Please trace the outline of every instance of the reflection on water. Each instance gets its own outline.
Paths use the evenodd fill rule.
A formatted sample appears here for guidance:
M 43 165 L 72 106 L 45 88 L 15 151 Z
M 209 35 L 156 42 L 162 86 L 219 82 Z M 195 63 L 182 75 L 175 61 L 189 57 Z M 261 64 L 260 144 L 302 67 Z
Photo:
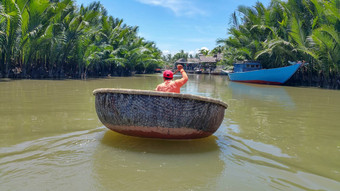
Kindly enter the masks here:
M 91 155 L 98 143 L 97 137 L 106 129 L 102 128 L 92 128 L 94 129 L 73 132 L 55 136 L 48 136 L 34 140 L 22 142 L 15 145 L 0 148 L 0 190 L 4 191 L 7 190 L 92 190 L 96 184 L 92 177 L 92 169 L 89 167 L 92 161 Z
M 325 90 L 313 88 L 306 88 L 254 85 L 229 82 L 226 76 L 189 75 L 189 81 L 182 89 L 182 93 L 187 93 L 221 99 L 229 105 L 220 128 L 214 135 L 206 139 L 177 141 L 157 140 L 129 137 L 111 132 L 100 123 L 95 112 L 93 90 L 99 88 L 119 88 L 153 90 L 162 80 L 161 74 L 155 75 L 139 75 L 132 77 L 114 77 L 105 79 L 73 80 L 10 80 L 0 81 L 0 190 L 216 190 L 340 190 L 340 147 L 339 136 L 340 91 Z
M 285 89 L 287 88 L 283 86 L 274 86 L 255 84 L 249 84 L 234 82 L 229 82 L 228 87 L 231 89 L 233 96 L 234 99 L 255 99 L 262 102 L 268 102 L 272 104 L 277 104 L 288 109 L 293 108 L 294 108 L 295 105 L 293 101 L 290 96 Z
M 251 163 L 255 165 L 261 165 L 255 171 L 259 169 L 264 172 L 276 174 L 271 176 L 270 180 L 275 188 L 280 188 L 280 185 L 288 186 L 295 189 L 339 189 L 340 169 L 339 163 L 340 159 L 339 142 L 335 141 L 335 137 L 340 135 L 336 128 L 337 124 L 337 113 L 340 113 L 339 107 L 334 107 L 332 104 L 340 106 L 339 92 L 327 90 L 321 90 L 322 98 L 320 101 L 315 101 L 320 98 L 316 91 L 321 91 L 316 89 L 293 88 L 289 87 L 262 86 L 237 83 L 229 83 L 232 93 L 233 100 L 229 104 L 228 120 L 226 120 L 228 127 L 228 139 L 233 141 L 232 148 L 235 149 L 232 161 Z M 338 110 L 333 113 L 328 113 L 324 115 L 324 111 L 331 111 Z M 293 98 L 287 95 L 294 95 Z
M 224 162 L 219 159 L 220 151 L 216 143 L 216 137 L 212 136 L 208 138 L 197 140 L 176 141 L 140 138 L 127 136 L 118 134 L 108 130 L 100 141 L 104 144 L 99 144 L 94 156 L 94 167 L 96 174 L 98 180 L 104 188 L 114 187 L 117 190 L 134 190 L 138 187 L 138 190 L 198 190 L 215 190 L 216 179 L 220 176 L 224 168 Z
M 211 152 L 215 151 L 219 149 L 216 143 L 216 136 L 211 136 L 207 138 L 203 139 L 191 140 L 168 140 L 156 139 L 142 138 L 122 135 L 111 131 L 107 131 L 102 139 L 102 143 L 115 148 L 138 152 L 156 153 L 163 154 L 187 154 L 200 153 Z

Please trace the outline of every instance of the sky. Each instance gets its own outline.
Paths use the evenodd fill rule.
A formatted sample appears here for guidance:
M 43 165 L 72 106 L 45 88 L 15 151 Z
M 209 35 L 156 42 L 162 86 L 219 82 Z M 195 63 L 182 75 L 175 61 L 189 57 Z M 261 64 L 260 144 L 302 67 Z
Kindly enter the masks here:
M 211 50 L 217 46 L 216 40 L 220 38 L 228 38 L 228 28 L 230 27 L 231 15 L 241 5 L 250 6 L 254 6 L 258 0 L 99 0 L 107 10 L 108 14 L 116 18 L 123 19 L 124 23 L 131 26 L 139 26 L 138 35 L 149 41 L 153 41 L 156 45 L 165 55 L 169 53 L 173 55 L 181 50 L 194 55 L 201 49 L 206 49 Z M 77 5 L 87 5 L 95 0 L 76 0 Z M 260 0 L 267 8 L 271 0 Z

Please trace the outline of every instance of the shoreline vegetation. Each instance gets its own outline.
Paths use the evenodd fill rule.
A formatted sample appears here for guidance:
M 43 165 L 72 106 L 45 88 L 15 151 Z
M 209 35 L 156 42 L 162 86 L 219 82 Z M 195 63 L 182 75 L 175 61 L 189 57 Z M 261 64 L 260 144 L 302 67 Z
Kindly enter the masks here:
M 82 5 L 78 6 L 73 0 L 33 0 L 29 1 L 21 0 L 1 0 L 0 5 L 0 78 L 39 79 L 43 78 L 56 79 L 85 79 L 89 77 L 128 76 L 135 74 L 154 73 L 156 68 L 172 68 L 175 61 L 181 58 L 195 57 L 182 51 L 174 55 L 163 55 L 154 42 L 146 40 L 138 35 L 138 27 L 125 24 L 122 19 L 109 16 L 105 8 L 98 2 L 94 2 L 86 6 Z M 272 0 L 268 8 L 259 2 L 252 6 L 240 6 L 230 17 L 230 23 L 228 27 L 228 36 L 216 40 L 217 46 L 212 51 L 201 50 L 200 54 L 209 55 L 223 54 L 222 60 L 217 63 L 225 68 L 230 67 L 235 61 L 250 60 L 259 61 L 266 68 L 273 68 L 285 66 L 290 61 L 304 60 L 310 64 L 299 69 L 286 84 L 293 86 L 313 86 L 340 90 L 340 0 Z
M 219 47 L 215 48 L 215 52 L 223 52 L 224 56 L 223 64 L 228 65 L 232 64 L 236 60 L 255 60 L 260 62 L 264 68 L 275 68 L 289 65 L 288 61 L 300 61 L 305 60 L 309 65 L 303 67 L 298 70 L 285 85 L 306 86 L 312 86 L 335 89 L 340 89 L 340 0 L 290 0 L 286 1 L 276 0 L 272 0 L 269 6 L 265 7 L 262 3 L 258 2 L 253 7 L 239 6 L 231 17 L 231 27 L 228 29 L 229 37 L 218 39 Z
M 155 68 L 163 63 L 161 56 L 161 52 L 152 41 L 148 41 L 142 37 L 138 36 L 138 27 L 124 24 L 122 19 L 115 18 L 107 15 L 106 9 L 98 2 L 94 2 L 87 6 L 82 5 L 78 7 L 73 0 L 57 0 L 53 1 L 45 0 L 33 0 L 29 1 L 23 0 L 2 0 L 0 4 L 0 69 L 1 77 L 19 78 L 78 78 L 85 79 L 89 77 L 113 75 L 128 76 L 133 72 L 142 73 L 147 73 L 152 72 Z

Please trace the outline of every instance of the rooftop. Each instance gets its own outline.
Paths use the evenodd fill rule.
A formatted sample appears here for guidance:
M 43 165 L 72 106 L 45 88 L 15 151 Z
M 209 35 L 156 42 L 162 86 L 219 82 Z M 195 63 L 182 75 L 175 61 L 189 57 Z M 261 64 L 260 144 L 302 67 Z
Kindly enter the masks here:
M 184 58 L 178 59 L 176 62 L 176 64 L 181 64 L 179 63 L 186 64 L 191 64 L 208 63 L 215 63 L 221 60 L 223 56 L 222 54 L 218 54 L 218 55 L 211 56 L 199 55 L 199 58 L 190 58 L 186 59 Z

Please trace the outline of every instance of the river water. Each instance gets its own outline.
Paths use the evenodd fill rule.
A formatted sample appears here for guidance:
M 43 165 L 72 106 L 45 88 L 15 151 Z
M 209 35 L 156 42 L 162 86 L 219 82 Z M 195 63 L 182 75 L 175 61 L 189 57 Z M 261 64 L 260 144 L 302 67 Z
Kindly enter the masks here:
M 226 76 L 189 75 L 189 82 L 182 88 L 181 92 L 221 99 L 229 105 L 224 120 L 216 133 L 207 138 L 196 140 L 165 140 L 136 138 L 118 134 L 109 130 L 101 124 L 95 112 L 93 90 L 97 88 L 119 88 L 153 90 L 162 80 L 161 75 L 143 75 L 131 77 L 114 77 L 105 79 L 71 80 L 0 80 L 0 190 L 176 190 L 331 190 L 340 190 L 340 91 L 311 88 L 257 85 L 229 82 Z

